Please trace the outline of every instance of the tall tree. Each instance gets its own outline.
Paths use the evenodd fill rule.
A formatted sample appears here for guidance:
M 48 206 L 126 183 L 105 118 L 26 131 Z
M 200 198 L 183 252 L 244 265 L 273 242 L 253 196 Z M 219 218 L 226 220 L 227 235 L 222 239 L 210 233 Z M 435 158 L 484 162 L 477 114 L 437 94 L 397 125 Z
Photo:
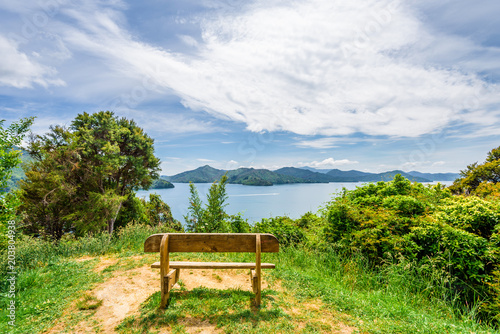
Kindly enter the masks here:
M 18 148 L 33 122 L 35 117 L 24 118 L 16 122 L 11 123 L 6 129 L 3 125 L 6 120 L 0 120 L 0 248 L 6 247 L 7 241 L 7 222 L 12 221 L 16 218 L 15 212 L 19 203 L 17 196 L 11 193 L 6 193 L 7 182 L 11 177 L 13 169 L 17 167 L 21 162 L 20 157 L 22 153 Z
M 241 219 L 241 217 L 229 216 L 224 209 L 227 204 L 226 202 L 228 197 L 226 191 L 226 186 L 228 179 L 226 175 L 223 175 L 219 181 L 212 184 L 207 195 L 207 203 L 204 209 L 202 206 L 202 202 L 199 197 L 198 192 L 194 184 L 190 183 L 190 196 L 189 200 L 190 204 L 188 208 L 188 215 L 184 217 L 186 221 L 188 230 L 196 232 L 205 232 L 209 233 L 216 232 L 229 232 L 231 228 L 230 223 L 227 219 Z
M 466 169 L 460 172 L 461 176 L 460 178 L 456 180 L 450 188 L 455 193 L 473 194 L 477 192 L 484 193 L 484 190 L 489 189 L 493 192 L 495 189 L 498 190 L 500 179 L 500 145 L 499 147 L 492 149 L 487 155 L 485 162 L 481 164 L 475 163 L 468 165 Z
M 134 121 L 116 117 L 111 111 L 92 114 L 85 113 L 78 115 L 68 128 L 52 127 L 50 132 L 43 136 L 34 136 L 31 140 L 28 148 L 34 160 L 26 172 L 26 178 L 21 184 L 23 204 L 22 208 L 27 214 L 27 222 L 31 232 L 41 229 L 57 240 L 64 232 L 74 228 L 78 234 L 83 234 L 89 231 L 98 231 L 106 228 L 109 233 L 113 233 L 115 220 L 124 202 L 131 193 L 140 188 L 147 189 L 158 176 L 159 160 L 154 156 L 153 141 Z
M 207 207 L 205 211 L 205 215 L 204 220 L 207 227 L 209 231 L 216 231 L 223 232 L 226 228 L 225 221 L 228 216 L 224 209 L 227 205 L 227 201 L 228 197 L 226 191 L 226 185 L 228 180 L 227 175 L 223 175 L 219 182 L 214 182 L 208 192 L 207 197 Z
M 190 194 L 189 201 L 188 214 L 184 218 L 187 224 L 187 228 L 189 231 L 198 232 L 203 224 L 203 217 L 204 213 L 203 204 L 199 196 L 198 192 L 194 184 L 190 182 L 189 185 Z
M 95 186 L 102 195 L 111 189 L 117 196 L 126 196 L 131 192 L 141 188 L 148 189 L 154 180 L 159 177 L 159 159 L 154 156 L 153 139 L 146 135 L 142 129 L 138 127 L 134 121 L 115 117 L 112 112 L 107 111 L 93 114 L 84 113 L 77 116 L 71 124 L 71 128 L 78 139 L 78 144 L 84 163 L 83 167 L 91 171 L 95 177 Z M 115 220 L 123 202 L 121 201 L 115 213 L 109 220 L 108 231 L 113 232 Z

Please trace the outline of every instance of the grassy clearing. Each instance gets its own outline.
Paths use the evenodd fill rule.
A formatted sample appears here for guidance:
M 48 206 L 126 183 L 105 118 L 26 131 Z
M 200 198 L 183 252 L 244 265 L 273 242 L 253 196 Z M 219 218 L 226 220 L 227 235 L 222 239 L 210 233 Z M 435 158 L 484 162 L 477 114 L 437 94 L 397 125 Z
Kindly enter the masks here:
M 414 293 L 415 280 L 420 280 L 419 285 L 425 284 L 426 277 L 415 278 L 410 272 L 396 270 L 374 273 L 361 258 L 343 258 L 333 253 L 316 253 L 301 249 L 288 248 L 277 254 L 267 254 L 263 260 L 277 263 L 277 270 L 266 271 L 265 276 L 271 285 L 264 291 L 262 308 L 257 310 L 251 306 L 252 293 L 233 289 L 223 290 L 199 288 L 188 291 L 182 288 L 172 293 L 171 304 L 167 310 L 158 310 L 159 293 L 155 293 L 141 306 L 139 314 L 128 317 L 116 328 L 119 333 L 154 333 L 168 326 L 174 333 L 192 332 L 196 328 L 207 328 L 224 333 L 328 333 L 342 330 L 347 333 L 499 333 L 495 329 L 474 322 L 474 310 L 456 310 L 452 302 L 429 296 L 426 292 Z M 252 254 L 184 254 L 197 260 L 216 261 L 243 261 L 252 259 Z
M 92 271 L 97 261 L 93 260 L 89 261 L 79 262 L 72 260 L 61 260 L 44 264 L 38 268 L 26 270 L 19 275 L 17 280 L 16 305 L 16 326 L 12 333 L 39 333 L 51 327 L 54 321 L 60 317 L 68 306 L 85 291 L 89 289 L 94 283 L 102 281 L 102 276 Z M 12 329 L 7 322 L 7 305 L 8 299 L 3 296 L 0 306 L 0 332 L 8 334 Z
M 125 318 L 115 329 L 120 333 L 154 333 L 167 328 L 173 333 L 183 333 L 202 330 L 224 333 L 327 333 L 333 332 L 354 333 L 500 333 L 494 329 L 476 322 L 474 309 L 457 309 L 453 296 L 447 293 L 447 283 L 436 277 L 421 275 L 410 263 L 389 265 L 381 272 L 373 271 L 362 257 L 343 257 L 332 251 L 312 251 L 305 248 L 283 248 L 278 254 L 263 254 L 262 261 L 276 263 L 276 270 L 266 270 L 264 276 L 269 285 L 263 292 L 263 306 L 259 311 L 252 306 L 253 293 L 236 289 L 215 289 L 203 287 L 187 290 L 183 282 L 189 280 L 189 270 L 181 274 L 180 288 L 174 289 L 168 310 L 159 310 L 159 292 L 152 293 L 133 314 Z M 18 271 L 16 299 L 17 312 L 15 333 L 41 333 L 53 327 L 58 318 L 60 327 L 70 330 L 84 320 L 96 333 L 103 329 L 95 317 L 95 313 L 103 306 L 86 307 L 94 302 L 91 291 L 99 283 L 120 275 L 127 275 L 134 281 L 132 270 L 158 260 L 158 254 L 143 254 L 143 240 L 152 232 L 150 228 L 136 226 L 124 231 L 110 240 L 99 236 L 52 246 L 36 241 L 19 245 L 20 266 Z M 213 261 L 253 261 L 254 254 L 186 254 L 173 254 L 172 260 Z M 0 332 L 8 332 L 6 305 L 7 300 L 3 294 L 0 309 Z M 216 281 L 222 280 L 222 273 L 215 272 L 210 278 Z M 107 254 L 100 262 L 94 256 Z M 82 301 L 84 307 L 78 308 L 77 301 Z M 84 255 L 85 261 L 76 259 Z
M 437 282 L 426 282 L 427 277 L 414 277 L 412 270 L 402 271 L 395 267 L 384 272 L 376 273 L 367 268 L 366 262 L 360 258 L 343 258 L 333 253 L 323 253 L 294 249 L 288 249 L 278 255 L 277 261 L 280 265 L 274 275 L 283 281 L 284 288 L 293 293 L 299 301 L 318 298 L 331 310 L 352 315 L 353 324 L 363 332 L 374 333 L 498 333 L 498 331 L 479 324 L 474 321 L 474 310 L 457 310 L 453 302 L 429 296 L 425 291 L 417 292 L 414 286 L 431 285 Z
M 126 318 L 116 329 L 120 333 L 155 333 L 170 327 L 173 333 L 191 333 L 203 329 L 213 332 L 230 333 L 329 333 L 341 326 L 347 328 L 345 324 L 340 324 L 338 317 L 331 316 L 330 312 L 324 309 L 317 303 L 298 303 L 294 297 L 281 289 L 277 281 L 270 282 L 270 288 L 263 291 L 263 303 L 260 309 L 254 307 L 252 301 L 254 296 L 252 292 L 235 289 L 212 289 L 201 287 L 188 291 L 182 287 L 172 292 L 169 307 L 165 310 L 159 310 L 160 292 L 155 293 L 142 304 L 138 314 Z M 325 315 L 329 315 L 326 320 Z

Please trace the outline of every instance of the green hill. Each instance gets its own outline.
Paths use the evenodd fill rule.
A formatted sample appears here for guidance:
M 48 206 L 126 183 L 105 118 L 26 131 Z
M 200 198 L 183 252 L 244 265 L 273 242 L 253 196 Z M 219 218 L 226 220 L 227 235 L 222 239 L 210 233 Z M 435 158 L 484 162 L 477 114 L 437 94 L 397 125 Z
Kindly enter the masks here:
M 227 171 L 216 169 L 207 165 L 205 165 L 194 170 L 183 172 L 170 177 L 170 182 L 179 183 L 186 183 L 190 182 L 197 183 L 211 183 L 215 181 L 220 179 L 220 177 Z
M 279 174 L 266 169 L 243 168 L 227 171 L 216 169 L 207 165 L 193 170 L 184 172 L 170 177 L 170 182 L 186 183 L 190 182 L 197 183 L 210 183 L 219 180 L 221 176 L 227 173 L 228 179 L 228 183 L 235 184 L 267 186 L 275 184 L 304 183 L 311 181 L 288 175 Z
M 327 173 L 325 174 L 331 177 L 331 182 L 358 182 L 365 177 L 368 177 L 375 174 L 371 173 L 363 172 L 355 170 L 343 171 L 342 171 L 338 169 L 333 169 Z
M 227 175 L 229 184 L 230 183 L 248 185 L 256 185 L 269 186 L 275 184 L 279 184 L 302 183 L 306 181 L 292 176 L 282 175 L 265 169 L 243 168 L 239 168 L 239 169 L 228 171 Z
M 304 168 L 286 167 L 273 171 L 265 169 L 243 168 L 228 171 L 217 169 L 207 165 L 193 170 L 180 173 L 173 176 L 162 176 L 161 178 L 174 183 L 186 183 L 190 182 L 199 183 L 211 183 L 219 180 L 221 176 L 227 173 L 228 177 L 228 182 L 233 184 L 254 185 L 259 185 L 266 186 L 276 184 L 309 183 L 348 182 L 368 182 L 391 181 L 397 173 L 413 182 L 447 181 L 456 179 L 457 174 L 451 173 L 427 173 L 411 172 L 407 173 L 401 170 L 397 170 L 380 173 L 372 173 L 355 170 L 344 171 L 337 169 L 333 169 L 324 174 L 324 169 L 319 172 L 310 167 Z
M 430 182 L 431 180 L 427 178 L 417 175 L 412 175 L 403 171 L 399 170 L 390 171 L 381 173 L 373 173 L 363 172 L 355 170 L 346 171 L 342 171 L 338 169 L 334 169 L 330 171 L 325 175 L 330 176 L 330 182 L 370 182 L 387 181 L 391 181 L 397 173 L 413 182 Z
M 431 181 L 453 181 L 460 177 L 460 174 L 456 173 L 423 173 L 416 171 L 411 171 L 407 173 L 413 176 L 427 179 Z
M 367 175 L 363 177 L 360 178 L 359 182 L 372 182 L 385 181 L 389 181 L 393 180 L 395 175 L 400 174 L 404 177 L 413 182 L 430 182 L 430 180 L 422 177 L 414 176 L 400 170 L 393 170 L 395 171 L 390 171 L 382 173 Z
M 289 176 L 305 180 L 305 182 L 318 183 L 326 183 L 331 182 L 331 177 L 325 174 L 305 169 L 290 167 L 284 167 L 273 172 L 279 174 Z
M 174 188 L 175 186 L 170 182 L 161 178 L 160 179 L 154 180 L 152 186 L 151 185 L 150 189 L 163 189 Z

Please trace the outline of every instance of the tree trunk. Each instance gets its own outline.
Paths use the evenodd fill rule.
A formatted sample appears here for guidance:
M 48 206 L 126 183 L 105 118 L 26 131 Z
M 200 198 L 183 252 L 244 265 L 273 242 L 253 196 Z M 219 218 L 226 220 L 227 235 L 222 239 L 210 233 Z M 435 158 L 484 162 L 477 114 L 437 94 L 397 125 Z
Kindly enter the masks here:
M 108 225 L 108 232 L 110 235 L 111 236 L 113 232 L 114 228 L 114 224 L 118 215 L 119 212 L 123 203 L 121 200 L 114 216 L 110 221 Z

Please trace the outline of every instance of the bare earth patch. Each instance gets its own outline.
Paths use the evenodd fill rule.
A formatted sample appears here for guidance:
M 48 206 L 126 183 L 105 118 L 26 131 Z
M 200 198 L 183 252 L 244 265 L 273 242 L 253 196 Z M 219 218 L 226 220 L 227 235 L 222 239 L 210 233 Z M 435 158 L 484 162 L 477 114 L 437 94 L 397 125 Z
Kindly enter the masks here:
M 245 291 L 252 291 L 252 289 L 249 272 L 246 270 L 234 269 L 218 270 L 214 269 L 198 270 L 191 270 L 187 269 L 185 270 L 181 270 L 180 279 L 188 291 L 198 287 L 204 287 L 212 289 L 239 289 Z M 265 273 L 263 274 L 262 286 L 263 290 L 269 286 L 265 280 Z
M 59 323 L 47 333 L 89 333 L 97 331 L 101 333 L 115 333 L 114 328 L 127 316 L 135 312 L 139 309 L 139 305 L 151 295 L 159 289 L 159 275 L 148 266 L 144 266 L 126 271 L 114 271 L 112 277 L 94 288 L 88 293 L 103 301 L 102 305 L 96 310 L 94 314 L 84 320 L 80 321 L 76 326 L 70 330 L 66 329 L 64 323 Z M 99 272 L 112 265 L 117 263 L 120 259 L 106 258 L 102 258 L 99 263 L 93 270 Z M 66 313 L 77 312 L 81 312 L 74 307 Z
M 147 264 L 136 268 L 124 271 L 118 269 L 111 272 L 111 277 L 104 282 L 97 285 L 89 293 L 104 302 L 97 310 L 89 311 L 82 311 L 73 306 L 65 312 L 58 324 L 46 333 L 116 333 L 115 327 L 127 317 L 139 313 L 139 307 L 145 300 L 160 289 L 159 269 L 151 269 Z M 245 291 L 252 291 L 248 270 L 181 270 L 180 282 L 186 290 L 191 290 L 198 287 L 204 287 L 212 289 L 239 289 Z M 284 311 L 292 316 L 301 318 L 304 322 L 298 323 L 298 328 L 303 328 L 308 319 L 313 319 L 327 325 L 332 329 L 331 333 L 346 334 L 353 333 L 356 329 L 348 326 L 341 322 L 337 316 L 325 308 L 321 302 L 314 301 L 306 303 L 294 303 L 294 305 L 301 305 Z M 187 317 L 178 321 L 187 333 L 221 333 L 222 329 L 215 329 L 216 325 L 206 320 L 191 317 Z M 117 264 L 121 265 L 121 261 L 130 261 L 130 258 L 122 259 L 102 257 L 94 269 L 98 273 L 110 266 Z M 279 282 L 275 282 L 272 288 L 277 291 L 284 292 Z M 155 329 L 162 333 L 171 333 L 170 327 Z M 71 314 L 82 314 L 78 321 L 71 321 Z M 266 272 L 264 271 L 262 285 L 264 289 L 268 287 L 266 280 Z M 77 261 L 87 261 L 95 258 L 79 258 Z M 134 257 L 133 261 L 139 261 L 144 257 Z M 286 298 L 294 298 L 289 294 Z M 174 289 L 179 289 L 178 285 Z
M 105 333 L 114 333 L 114 328 L 127 316 L 138 310 L 140 304 L 152 294 L 158 290 L 158 274 L 153 271 L 147 265 L 139 268 L 130 270 L 123 273 L 117 273 L 112 278 L 96 287 L 92 292 L 97 298 L 103 300 L 103 304 L 99 307 L 93 317 L 99 321 Z
M 193 334 L 195 333 L 200 334 L 221 333 L 222 331 L 223 330 L 217 329 L 216 329 L 214 324 L 212 324 L 207 320 L 203 320 L 195 318 L 192 318 L 188 317 L 179 322 L 180 324 L 184 326 L 184 330 L 188 333 Z
M 118 261 L 118 259 L 114 258 L 100 258 L 99 264 L 94 268 L 94 271 L 97 272 L 101 272 L 108 267 L 117 263 Z

